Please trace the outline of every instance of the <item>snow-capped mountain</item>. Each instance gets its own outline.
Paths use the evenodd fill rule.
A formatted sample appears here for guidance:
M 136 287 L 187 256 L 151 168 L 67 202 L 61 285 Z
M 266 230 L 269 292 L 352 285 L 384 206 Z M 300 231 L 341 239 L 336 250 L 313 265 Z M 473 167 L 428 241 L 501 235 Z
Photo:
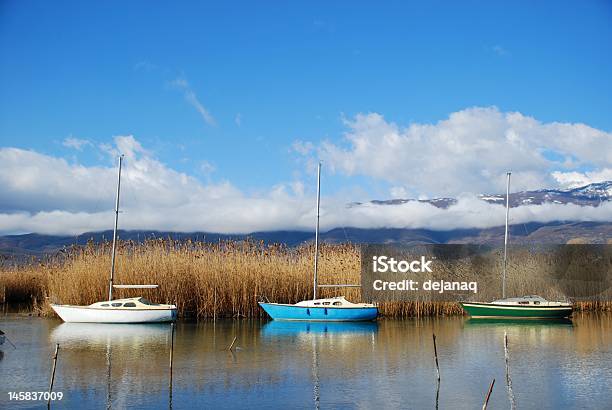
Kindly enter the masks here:
M 540 190 L 515 192 L 510 194 L 510 206 L 515 207 L 523 205 L 538 205 L 546 203 L 550 203 L 565 204 L 570 203 L 583 206 L 599 206 L 601 203 L 612 200 L 612 181 L 606 181 L 570 189 L 544 189 Z M 378 200 L 371 201 L 372 204 L 385 205 L 397 205 L 413 201 L 417 201 L 431 204 L 439 208 L 446 208 L 456 203 L 456 199 L 452 198 L 435 198 L 426 200 L 406 199 Z M 505 194 L 480 194 L 479 198 L 489 203 L 494 203 L 505 204 Z M 361 203 L 354 203 L 350 206 L 356 206 L 361 205 Z
M 556 189 L 547 189 L 532 191 L 524 191 L 510 194 L 510 205 L 513 207 L 533 204 L 537 205 L 545 203 L 555 203 L 562 204 L 571 203 L 579 205 L 593 206 L 597 206 L 604 202 L 612 200 L 612 181 L 604 181 L 606 182 L 595 183 L 580 187 L 562 190 Z M 495 195 L 480 195 L 480 198 L 491 203 L 505 202 L 505 195 L 501 194 Z
M 572 189 L 567 191 L 568 192 L 575 196 L 580 196 L 596 198 L 602 198 L 604 197 L 608 199 L 612 198 L 612 181 L 605 181 L 603 182 L 595 183 L 581 187 Z
M 442 230 L 399 228 L 381 228 L 365 229 L 346 227 L 335 228 L 321 234 L 322 241 L 331 243 L 348 242 L 359 243 L 401 243 L 405 244 L 428 243 L 463 243 L 500 245 L 503 241 L 503 225 L 483 229 L 473 228 Z M 534 222 L 509 226 L 513 244 L 576 243 L 612 244 L 612 222 L 566 221 L 557 221 L 545 223 Z M 66 247 L 74 244 L 85 245 L 88 241 L 101 242 L 112 238 L 112 230 L 102 232 L 89 232 L 76 236 L 61 236 L 32 234 L 0 236 L 0 263 L 13 263 L 17 259 L 26 261 L 32 256 L 40 257 L 57 252 Z M 514 207 L 531 204 L 557 203 L 562 204 L 569 203 L 595 207 L 612 200 L 612 180 L 571 189 L 561 190 L 549 189 L 511 193 L 510 204 Z M 120 231 L 120 237 L 124 240 L 142 241 L 151 238 L 170 237 L 177 240 L 198 240 L 216 242 L 223 240 L 242 240 L 248 237 L 268 243 L 283 243 L 289 246 L 295 246 L 314 239 L 313 232 L 289 231 L 254 232 L 244 235 L 234 235 L 205 232 L 193 232 L 189 233 L 150 231 Z M 375 200 L 369 203 L 381 205 L 399 205 L 412 201 L 429 203 L 439 208 L 447 208 L 457 201 L 453 198 L 438 198 L 426 200 L 407 199 Z M 481 200 L 491 203 L 505 204 L 505 194 L 479 195 Z M 348 206 L 359 206 L 363 203 L 353 203 Z

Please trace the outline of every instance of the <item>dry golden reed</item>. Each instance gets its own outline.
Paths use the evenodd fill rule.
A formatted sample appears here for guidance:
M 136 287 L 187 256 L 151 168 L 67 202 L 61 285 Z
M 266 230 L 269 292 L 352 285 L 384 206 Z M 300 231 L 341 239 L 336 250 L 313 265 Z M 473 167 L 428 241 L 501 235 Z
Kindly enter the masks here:
M 177 304 L 180 316 L 201 318 L 242 317 L 264 317 L 265 313 L 256 303 L 263 297 L 275 302 L 292 303 L 312 298 L 313 246 L 309 244 L 295 248 L 252 241 L 223 241 L 216 243 L 151 239 L 142 243 L 127 241 L 119 241 L 115 278 L 115 284 L 160 284 L 159 290 L 115 290 L 114 297 L 144 296 L 156 302 Z M 109 242 L 71 248 L 39 263 L 0 268 L 0 302 L 29 302 L 42 314 L 53 315 L 48 302 L 84 305 L 107 299 L 111 249 Z M 321 245 L 319 284 L 344 283 L 360 283 L 360 253 L 358 245 L 348 244 L 332 245 Z M 388 317 L 455 315 L 464 314 L 459 304 L 451 302 L 389 302 L 379 304 L 381 314 Z M 576 305 L 579 310 L 612 310 L 611 302 L 581 302 Z M 345 288 L 341 292 L 350 300 L 359 301 L 361 297 L 359 288 Z M 319 297 L 338 296 L 339 289 L 320 289 Z

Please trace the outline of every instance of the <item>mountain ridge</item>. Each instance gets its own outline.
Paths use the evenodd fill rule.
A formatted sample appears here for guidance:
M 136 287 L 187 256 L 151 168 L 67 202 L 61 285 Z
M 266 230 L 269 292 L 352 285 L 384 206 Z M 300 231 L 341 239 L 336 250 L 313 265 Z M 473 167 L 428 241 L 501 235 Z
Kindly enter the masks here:
M 352 242 L 357 243 L 391 243 L 408 244 L 431 243 L 468 243 L 498 245 L 503 243 L 503 225 L 489 228 L 470 228 L 442 230 L 401 228 L 366 228 L 338 227 L 321 233 L 321 240 L 330 243 Z M 511 243 L 522 244 L 583 242 L 590 243 L 610 243 L 612 236 L 612 222 L 594 222 L 556 221 L 547 223 L 534 222 L 510 226 Z M 6 258 L 14 256 L 21 257 L 33 256 L 37 257 L 52 254 L 72 245 L 84 245 L 89 241 L 100 242 L 112 240 L 112 230 L 96 232 L 88 232 L 78 235 L 47 235 L 34 233 L 0 236 L 0 254 Z M 267 243 L 282 243 L 288 246 L 297 246 L 303 243 L 314 240 L 314 232 L 289 230 L 254 232 L 247 234 L 226 234 L 211 232 L 182 232 L 147 230 L 119 230 L 120 239 L 142 242 L 146 239 L 161 238 L 170 238 L 178 240 L 200 240 L 210 242 L 229 240 L 244 240 L 249 238 Z M 574 204 L 582 206 L 597 206 L 612 200 L 612 180 L 564 190 L 547 189 L 510 193 L 510 206 L 539 205 L 546 203 Z M 428 203 L 439 208 L 447 208 L 458 201 L 453 198 L 436 198 L 428 200 L 408 199 L 373 200 L 368 203 L 388 206 L 399 205 L 412 201 Z M 481 194 L 479 198 L 489 203 L 505 203 L 505 195 L 493 194 Z M 360 206 L 364 203 L 353 203 L 348 206 Z
M 602 202 L 612 201 L 612 181 L 602 181 L 604 182 L 593 183 L 583 186 L 565 189 L 544 189 L 528 191 L 522 191 L 510 193 L 509 207 L 517 207 L 523 205 L 540 205 L 546 203 L 567 204 L 569 203 L 582 206 L 599 206 Z M 423 203 L 428 203 L 436 207 L 445 209 L 457 203 L 457 199 L 446 197 L 428 199 L 415 199 L 411 198 L 405 199 L 399 198 L 387 200 L 372 200 L 368 203 L 379 205 L 398 205 L 415 201 Z M 489 203 L 505 204 L 506 194 L 478 194 L 479 199 Z M 353 202 L 348 206 L 359 206 L 365 203 Z
M 398 244 L 463 243 L 490 245 L 503 245 L 503 226 L 483 229 L 471 228 L 437 231 L 425 229 L 388 228 L 368 229 L 345 227 L 337 228 L 321 233 L 321 241 L 328 243 L 375 243 Z M 512 244 L 562 244 L 570 242 L 606 244 L 612 237 L 612 222 L 560 222 L 532 223 L 512 225 L 508 228 Z M 83 246 L 90 241 L 97 243 L 112 240 L 112 231 L 90 232 L 75 236 L 31 234 L 0 236 L 0 255 L 7 257 L 42 256 L 58 252 L 73 245 Z M 247 234 L 225 234 L 201 232 L 188 233 L 164 231 L 129 231 L 119 230 L 118 235 L 121 240 L 141 241 L 159 238 L 213 242 L 232 240 L 238 241 L 250 239 L 267 243 L 281 243 L 291 247 L 297 246 L 314 240 L 314 232 L 290 231 L 255 232 Z

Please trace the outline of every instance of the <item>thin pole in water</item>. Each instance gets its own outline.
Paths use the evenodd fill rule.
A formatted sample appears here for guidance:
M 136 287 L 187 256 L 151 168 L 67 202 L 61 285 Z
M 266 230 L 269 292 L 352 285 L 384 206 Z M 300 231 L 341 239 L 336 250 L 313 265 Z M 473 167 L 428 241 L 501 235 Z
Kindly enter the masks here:
M 436 338 L 435 334 L 432 334 L 433 338 L 434 354 L 436 367 L 437 373 L 437 377 L 438 383 L 440 380 L 440 375 L 439 364 L 438 359 L 436 342 Z
M 53 362 L 51 376 L 49 388 L 49 396 L 47 405 L 50 407 L 51 399 L 51 395 L 54 383 L 54 380 L 56 372 L 56 367 L 59 349 L 60 345 L 56 343 L 56 347 L 55 352 L 53 358 Z
M 118 221 L 119 209 L 120 193 L 121 173 L 122 167 L 123 155 L 120 155 L 119 158 L 118 175 L 118 179 L 116 195 L 115 211 L 115 215 L 113 235 L 112 254 L 111 269 L 111 273 L 109 283 L 109 294 L 108 301 L 112 300 L 113 287 L 114 273 L 115 269 L 116 247 L 117 235 Z
M 436 394 L 435 409 L 438 410 L 439 408 L 439 403 L 440 385 L 440 380 L 438 380 L 437 383 Z
M 175 327 L 175 323 L 171 323 L 171 346 L 169 360 L 169 405 L 171 409 L 172 407 L 172 395 L 173 375 L 173 355 L 174 341 Z
M 318 163 L 317 178 L 317 191 L 316 214 L 315 244 L 314 270 L 313 291 L 313 299 L 317 299 L 317 282 L 318 268 L 318 264 L 319 230 L 320 208 L 320 185 L 321 167 L 322 163 L 320 162 Z
M 492 392 L 495 381 L 495 379 L 493 379 L 490 385 L 486 396 L 485 401 L 483 405 L 482 410 L 486 410 L 488 405 L 489 400 Z
M 233 351 L 232 350 L 237 339 L 236 335 L 233 339 L 233 340 L 227 350 L 229 351 Z
M 507 172 L 507 179 L 506 202 L 506 207 L 505 224 L 504 247 L 503 271 L 502 290 L 502 298 L 506 298 L 506 280 L 507 258 L 508 231 L 509 215 L 509 196 L 510 180 L 511 172 Z

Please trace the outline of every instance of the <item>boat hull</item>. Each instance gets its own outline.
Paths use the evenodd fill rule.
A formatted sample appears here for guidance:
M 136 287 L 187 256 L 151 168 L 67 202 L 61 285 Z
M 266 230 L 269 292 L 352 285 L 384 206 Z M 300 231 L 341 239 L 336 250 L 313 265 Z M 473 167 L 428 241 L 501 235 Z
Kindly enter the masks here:
M 486 303 L 472 303 L 462 302 L 461 304 L 464 310 L 472 317 L 484 317 L 489 318 L 493 317 L 502 318 L 511 318 L 554 319 L 569 317 L 572 313 L 572 306 L 522 306 L 506 305 Z
M 376 319 L 378 315 L 378 307 L 344 307 L 340 308 L 332 307 L 310 307 L 272 303 L 266 303 L 260 302 L 259 304 L 270 317 L 275 320 L 292 321 L 319 321 L 340 322 L 363 321 L 371 321 Z
M 51 306 L 64 322 L 73 323 L 151 323 L 170 322 L 176 320 L 177 314 L 176 309 L 98 309 L 85 306 L 57 305 L 52 304 Z

